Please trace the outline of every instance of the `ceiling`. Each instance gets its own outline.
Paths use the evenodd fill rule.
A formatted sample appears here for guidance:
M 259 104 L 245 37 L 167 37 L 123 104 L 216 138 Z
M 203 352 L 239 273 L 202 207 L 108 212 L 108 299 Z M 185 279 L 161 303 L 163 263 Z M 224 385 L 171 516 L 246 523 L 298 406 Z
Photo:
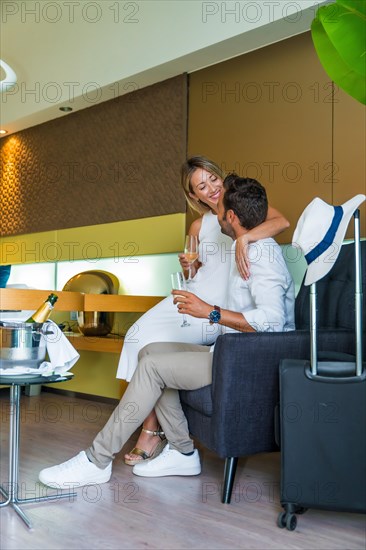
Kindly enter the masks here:
M 197 0 L 139 0 L 133 1 L 117 0 L 39 1 L 1 0 L 1 29 L 0 58 L 12 67 L 17 76 L 17 83 L 7 86 L 0 96 L 1 128 L 11 133 L 66 115 L 59 107 L 71 107 L 73 111 L 90 107 L 98 103 L 186 72 L 192 72 L 207 66 L 290 37 L 308 30 L 318 6 L 328 2 L 311 0 L 288 2 L 270 0 L 261 2 L 246 1 L 208 2 Z

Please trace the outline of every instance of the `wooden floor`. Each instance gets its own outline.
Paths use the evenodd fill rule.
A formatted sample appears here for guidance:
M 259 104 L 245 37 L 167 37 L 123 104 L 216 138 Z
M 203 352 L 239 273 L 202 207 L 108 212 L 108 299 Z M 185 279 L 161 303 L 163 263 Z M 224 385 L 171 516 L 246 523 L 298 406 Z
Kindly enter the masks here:
M 111 481 L 106 484 L 77 489 L 77 499 L 28 504 L 23 507 L 35 525 L 30 531 L 10 506 L 0 508 L 1 550 L 59 549 L 252 549 L 366 549 L 365 515 L 327 512 L 312 510 L 299 517 L 297 531 L 291 532 L 275 526 L 279 510 L 279 453 L 257 455 L 239 463 L 234 496 L 230 505 L 221 504 L 219 495 L 224 461 L 199 446 L 203 467 L 201 476 L 182 478 L 139 478 L 133 475 L 130 467 L 124 465 L 120 455 L 115 461 Z M 23 498 L 44 494 L 46 488 L 37 482 L 38 473 L 41 468 L 64 461 L 88 446 L 113 409 L 113 405 L 45 392 L 37 397 L 21 397 L 21 434 L 20 481 Z M 8 459 L 8 390 L 3 388 L 0 392 L 1 435 L 1 481 L 6 483 Z M 132 448 L 136 433 L 125 449 Z

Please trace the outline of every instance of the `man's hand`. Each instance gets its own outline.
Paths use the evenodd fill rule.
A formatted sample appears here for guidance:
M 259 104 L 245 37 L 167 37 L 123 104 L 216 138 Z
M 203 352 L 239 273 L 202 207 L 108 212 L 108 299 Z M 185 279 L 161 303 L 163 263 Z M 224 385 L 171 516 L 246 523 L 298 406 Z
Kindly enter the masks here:
M 190 315 L 194 317 L 201 318 L 208 318 L 209 313 L 213 310 L 213 306 L 210 305 L 200 299 L 194 294 L 190 292 L 182 290 L 173 290 L 172 294 L 174 297 L 173 303 L 178 305 L 178 312 Z
M 196 295 L 190 292 L 182 290 L 173 290 L 172 294 L 174 298 L 173 302 L 178 305 L 178 312 L 184 314 L 190 315 L 194 317 L 208 319 L 209 314 L 214 308 L 214 306 L 207 303 L 198 298 Z M 246 320 L 242 313 L 221 309 L 221 319 L 219 324 L 229 327 L 242 332 L 255 332 L 255 330 Z

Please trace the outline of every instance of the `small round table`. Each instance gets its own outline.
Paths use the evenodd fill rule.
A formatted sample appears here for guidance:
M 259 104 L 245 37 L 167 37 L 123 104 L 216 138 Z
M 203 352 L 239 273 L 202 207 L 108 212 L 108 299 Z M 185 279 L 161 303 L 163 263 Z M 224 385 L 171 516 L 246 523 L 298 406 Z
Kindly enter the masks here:
M 32 523 L 20 507 L 19 504 L 52 500 L 63 498 L 76 497 L 76 492 L 62 493 L 58 493 L 54 495 L 31 498 L 19 498 L 18 476 L 19 472 L 19 447 L 20 425 L 20 399 L 21 387 L 37 384 L 55 383 L 65 381 L 71 379 L 71 376 L 53 375 L 48 377 L 36 375 L 28 375 L 6 376 L 0 374 L 0 385 L 10 385 L 10 404 L 9 427 L 9 453 L 8 490 L 5 490 L 3 486 L 0 486 L 0 493 L 6 500 L 0 503 L 0 507 L 11 506 L 26 524 L 28 528 L 32 528 Z

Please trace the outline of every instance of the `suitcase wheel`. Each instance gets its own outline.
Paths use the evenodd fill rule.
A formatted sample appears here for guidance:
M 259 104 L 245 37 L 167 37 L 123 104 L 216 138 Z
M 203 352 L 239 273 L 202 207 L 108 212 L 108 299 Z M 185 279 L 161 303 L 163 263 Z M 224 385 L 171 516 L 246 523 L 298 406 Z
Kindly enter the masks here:
M 286 526 L 286 517 L 287 513 L 283 511 L 279 513 L 277 520 L 277 526 L 280 528 L 285 528 Z
M 286 520 L 286 526 L 287 530 L 292 531 L 293 531 L 296 529 L 297 523 L 297 518 L 295 514 L 288 514 Z
M 284 528 L 286 527 L 288 531 L 293 531 L 296 529 L 297 523 L 297 518 L 295 514 L 283 511 L 279 513 L 277 520 L 277 526 L 280 528 Z

